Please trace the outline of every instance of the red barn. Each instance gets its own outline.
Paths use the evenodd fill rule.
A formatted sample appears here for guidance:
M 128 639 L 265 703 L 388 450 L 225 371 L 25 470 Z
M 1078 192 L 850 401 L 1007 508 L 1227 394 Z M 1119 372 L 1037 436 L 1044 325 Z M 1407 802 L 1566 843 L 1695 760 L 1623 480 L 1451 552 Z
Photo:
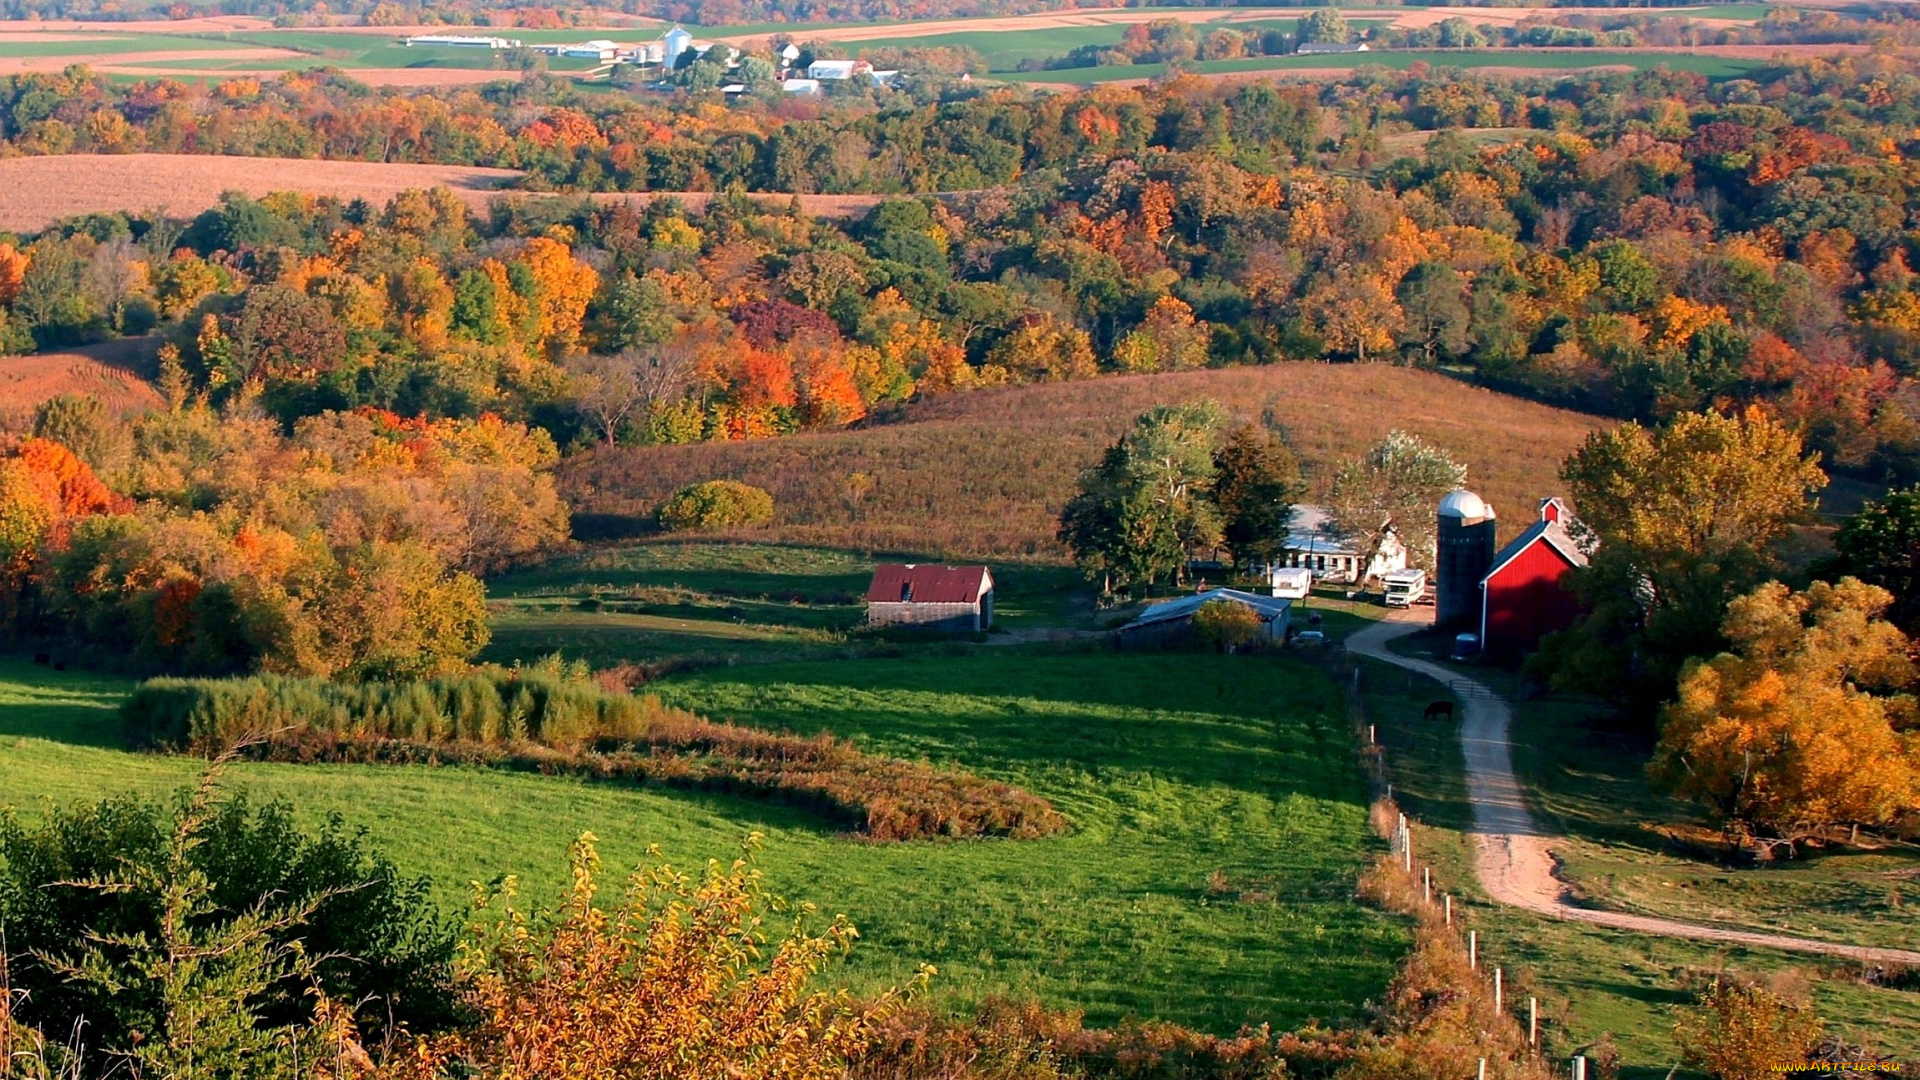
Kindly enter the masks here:
M 1572 569 L 1587 565 L 1587 557 L 1568 530 L 1573 519 L 1567 507 L 1557 498 L 1546 498 L 1540 505 L 1540 519 L 1498 552 L 1482 585 L 1481 648 L 1508 654 L 1534 649 L 1545 634 L 1569 627 L 1580 612 L 1576 597 L 1565 588 L 1563 579 Z
M 945 630 L 981 632 L 991 629 L 996 585 L 989 569 L 984 566 L 947 566 L 920 564 L 882 564 L 877 567 L 867 596 L 870 625 L 912 625 Z

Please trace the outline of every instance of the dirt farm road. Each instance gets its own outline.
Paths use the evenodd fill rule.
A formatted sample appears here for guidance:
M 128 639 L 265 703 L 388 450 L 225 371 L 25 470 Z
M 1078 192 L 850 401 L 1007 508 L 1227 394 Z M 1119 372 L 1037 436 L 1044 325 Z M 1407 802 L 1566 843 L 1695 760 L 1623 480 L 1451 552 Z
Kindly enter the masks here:
M 1552 849 L 1560 839 L 1545 831 L 1530 812 L 1510 759 L 1512 711 L 1506 701 L 1484 684 L 1433 663 L 1395 654 L 1387 642 L 1429 627 L 1428 612 L 1400 611 L 1347 637 L 1347 651 L 1418 673 L 1457 689 L 1463 709 L 1460 734 L 1474 824 L 1475 869 L 1483 887 L 1493 900 L 1543 915 L 1610 928 L 1670 937 L 1836 956 L 1867 963 L 1883 961 L 1920 965 L 1920 952 L 1816 940 L 1740 930 L 1579 907 L 1570 902 L 1556 873 Z

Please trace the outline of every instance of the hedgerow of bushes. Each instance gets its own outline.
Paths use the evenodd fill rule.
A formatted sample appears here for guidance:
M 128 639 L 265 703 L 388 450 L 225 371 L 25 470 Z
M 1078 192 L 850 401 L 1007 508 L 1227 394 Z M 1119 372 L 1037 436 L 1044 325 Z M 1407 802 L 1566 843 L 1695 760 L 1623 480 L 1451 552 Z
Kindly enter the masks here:
M 716 723 L 647 698 L 604 690 L 577 672 L 545 664 L 531 669 L 484 668 L 463 676 L 404 682 L 345 683 L 267 675 L 226 679 L 156 679 L 141 685 L 122 707 L 127 731 L 141 745 L 214 755 L 238 744 L 249 757 L 279 761 L 481 765 L 494 768 L 647 783 L 740 795 L 800 806 L 877 842 L 942 837 L 1041 837 L 1065 830 L 1066 822 L 1046 800 L 1016 787 L 921 763 L 869 755 L 830 735 L 804 737 Z

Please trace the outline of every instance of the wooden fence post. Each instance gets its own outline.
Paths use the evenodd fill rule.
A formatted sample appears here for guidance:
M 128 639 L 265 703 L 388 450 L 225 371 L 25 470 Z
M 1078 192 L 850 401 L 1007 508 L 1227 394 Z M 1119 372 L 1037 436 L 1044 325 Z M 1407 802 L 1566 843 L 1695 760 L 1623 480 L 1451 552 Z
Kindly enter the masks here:
M 1477 970 L 1477 931 L 1469 930 L 1469 953 L 1470 969 Z
M 1496 1014 L 1503 1012 L 1503 973 L 1502 968 L 1496 966 L 1494 973 L 1494 996 Z
M 1538 1008 L 1537 997 L 1529 997 L 1528 1046 L 1536 1052 L 1538 1048 Z

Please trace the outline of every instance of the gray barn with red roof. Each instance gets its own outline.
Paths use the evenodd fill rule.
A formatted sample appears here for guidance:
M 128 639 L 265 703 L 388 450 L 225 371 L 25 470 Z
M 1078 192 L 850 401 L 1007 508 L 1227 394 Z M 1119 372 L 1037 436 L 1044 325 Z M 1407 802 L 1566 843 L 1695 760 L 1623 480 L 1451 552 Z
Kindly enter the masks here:
M 983 632 L 992 626 L 995 580 L 986 566 L 947 566 L 927 564 L 882 564 L 877 567 L 867 596 L 869 625 L 913 625 L 945 630 Z

